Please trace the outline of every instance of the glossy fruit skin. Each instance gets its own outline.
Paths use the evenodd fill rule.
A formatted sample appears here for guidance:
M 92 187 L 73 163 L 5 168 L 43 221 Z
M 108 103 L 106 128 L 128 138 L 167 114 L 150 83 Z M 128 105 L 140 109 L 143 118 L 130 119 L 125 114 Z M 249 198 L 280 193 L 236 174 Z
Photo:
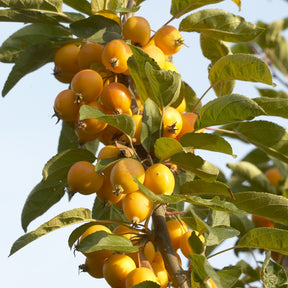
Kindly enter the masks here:
M 116 114 L 127 113 L 129 110 L 131 105 L 132 99 L 132 98 L 131 94 L 129 90 L 124 84 L 116 82 L 113 82 L 106 86 L 105 86 L 100 96 L 101 101 L 104 106 L 107 109 Z
M 160 48 L 154 45 L 147 45 L 141 48 L 148 54 L 150 58 L 154 59 L 161 69 L 164 69 L 165 62 L 166 62 L 164 53 L 163 52 Z
M 145 170 L 141 163 L 135 159 L 131 158 L 123 158 L 116 163 L 112 169 L 110 176 L 110 179 L 112 184 L 116 190 L 120 189 L 121 191 L 118 192 L 122 193 L 127 194 L 138 190 L 138 186 L 136 182 L 134 181 L 133 176 L 135 175 L 139 182 L 143 184 L 145 177 Z
M 173 174 L 169 168 L 163 164 L 159 163 L 156 163 L 151 166 L 146 170 L 145 175 L 144 186 L 146 187 L 156 194 L 169 195 L 173 193 L 175 185 L 175 179 Z
M 254 223 L 255 227 L 266 227 L 273 228 L 274 226 L 274 222 L 269 219 L 265 217 L 252 214 L 252 222 Z
M 94 257 L 86 257 L 85 263 L 84 265 L 80 265 L 79 268 L 82 269 L 83 272 L 86 272 L 91 276 L 95 278 L 99 279 L 104 277 L 103 272 L 103 268 L 104 262 L 109 258 L 99 259 L 98 259 Z
M 115 73 L 123 73 L 127 72 L 128 68 L 127 62 L 128 58 L 132 55 L 132 52 L 130 48 L 124 41 L 125 40 L 118 39 L 114 39 L 107 43 L 104 48 L 102 54 L 102 62 L 105 67 L 111 71 Z
M 158 284 L 159 284 L 159 281 L 153 271 L 148 268 L 144 267 L 140 267 L 133 270 L 127 275 L 126 282 L 126 288 L 129 288 L 145 281 L 152 281 Z
M 196 120 L 198 116 L 196 113 L 192 112 L 186 112 L 181 114 L 182 122 L 182 128 L 180 132 L 177 136 L 178 141 L 184 134 L 189 133 L 194 131 L 194 125 Z
M 110 257 L 113 253 L 114 252 L 113 250 L 105 249 L 100 249 L 102 250 L 98 250 L 88 253 L 82 253 L 87 257 L 92 257 L 99 260 L 104 259 Z M 80 238 L 79 242 L 81 243 L 82 240 L 89 235 L 96 232 L 100 231 L 104 231 L 110 234 L 111 232 L 111 230 L 107 227 L 103 225 L 99 224 L 94 224 L 96 225 L 91 226 L 84 232 Z
M 279 185 L 279 182 L 283 180 L 283 178 L 278 169 L 279 168 L 273 167 L 269 168 L 265 173 L 265 175 L 268 179 L 271 185 L 276 187 L 277 186 Z
M 152 202 L 143 194 L 139 191 L 128 193 L 125 197 L 122 204 L 123 211 L 127 219 L 131 222 L 135 224 L 137 224 L 145 220 L 151 215 L 152 211 Z
M 104 264 L 103 267 L 103 274 L 105 279 L 111 287 L 116 288 L 125 288 L 125 283 L 127 275 L 136 268 L 136 266 L 134 260 L 128 256 L 124 254 L 112 254 Z
M 121 152 L 120 152 L 119 148 L 114 145 L 107 145 L 100 149 L 100 150 L 97 156 L 97 161 L 99 161 L 102 159 L 107 159 L 120 157 Z M 109 178 L 112 169 L 114 165 L 112 164 L 110 165 L 101 171 L 105 174 L 103 175 L 109 175 Z
M 55 114 L 58 118 L 64 121 L 75 121 L 78 117 L 80 106 L 76 101 L 76 97 L 72 90 L 70 89 L 66 89 L 62 91 L 61 91 L 56 97 L 54 101 L 54 108 Z
M 183 124 L 182 118 L 180 113 L 174 108 L 170 106 L 166 108 L 163 114 L 163 137 L 167 137 L 171 138 L 176 139 L 179 133 L 181 132 Z
M 114 188 L 113 187 L 110 180 L 110 176 L 111 175 L 108 174 L 104 175 L 104 180 L 102 185 L 100 189 L 96 192 L 97 196 L 105 205 L 106 206 L 108 206 L 112 204 L 115 204 L 122 200 L 125 196 L 125 194 L 117 194 L 113 193 Z
M 172 62 L 166 61 L 165 61 L 163 69 L 164 69 L 168 71 L 173 71 L 178 73 L 178 71 L 174 64 Z
M 167 222 L 167 227 L 170 238 L 173 246 L 175 250 L 179 249 L 180 247 L 180 243 L 181 239 L 185 233 L 189 230 L 187 225 L 184 221 L 176 219 L 175 220 L 171 220 Z
M 75 93 L 78 100 L 78 102 L 82 102 L 88 103 L 93 101 L 97 99 L 100 95 L 103 89 L 103 82 L 102 78 L 99 73 L 91 69 L 84 69 L 75 74 L 71 82 L 71 88 L 74 93 Z
M 183 255 L 187 258 L 189 258 L 189 254 L 195 253 L 194 252 L 192 248 L 189 244 L 189 238 L 192 234 L 193 231 L 189 230 L 191 231 L 186 232 L 182 237 L 180 241 L 180 248 Z M 199 238 L 203 244 L 205 243 L 205 239 L 203 235 L 198 235 L 200 234 L 196 231 L 194 231 L 197 237 L 199 237 Z
M 151 263 L 151 265 L 156 276 L 160 284 L 161 288 L 166 288 L 168 285 L 169 279 L 169 275 L 165 267 L 165 266 L 162 265 L 158 263 L 154 262 L 155 263 Z
M 61 82 L 66 83 L 70 83 L 73 77 L 76 73 L 80 71 L 80 68 L 77 60 L 80 49 L 81 48 L 77 45 L 70 43 L 72 44 L 67 44 L 63 46 L 57 50 L 54 56 L 54 74 L 55 78 Z
M 143 46 L 147 44 L 150 38 L 151 30 L 151 28 L 149 23 L 144 17 L 138 16 L 133 16 L 129 18 L 128 19 L 123 25 L 122 33 L 125 40 L 131 40 L 131 44 L 138 46 Z
M 185 112 L 187 105 L 185 98 L 183 98 L 181 102 L 176 108 L 177 111 L 181 114 Z
M 77 58 L 78 64 L 81 70 L 85 69 L 89 69 L 93 63 L 98 63 L 102 64 L 102 54 L 103 48 L 104 46 L 98 43 L 88 43 L 83 46 L 82 46 L 80 50 Z
M 79 161 L 75 163 L 70 167 L 70 168 L 67 175 L 67 182 L 69 189 L 69 193 L 74 193 L 79 192 L 80 194 L 87 195 L 94 193 L 100 189 L 103 184 L 104 178 L 104 176 L 95 172 L 95 166 L 91 163 L 87 161 Z
M 114 228 L 113 233 L 119 235 L 120 235 L 132 241 L 133 241 L 133 237 L 135 239 L 139 233 L 138 230 L 134 229 L 131 227 L 126 226 L 122 225 L 118 225 L 118 226 Z
M 178 52 L 183 46 L 183 38 L 181 34 L 178 29 L 173 26 L 169 25 L 166 25 L 157 30 L 154 36 L 155 45 L 161 49 L 165 55 L 172 55 Z

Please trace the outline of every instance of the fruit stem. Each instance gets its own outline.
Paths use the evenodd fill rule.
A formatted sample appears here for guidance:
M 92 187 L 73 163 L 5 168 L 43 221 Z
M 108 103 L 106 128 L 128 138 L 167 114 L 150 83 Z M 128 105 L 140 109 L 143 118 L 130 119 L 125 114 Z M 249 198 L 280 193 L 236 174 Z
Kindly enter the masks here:
M 154 241 L 158 247 L 160 252 L 162 256 L 167 270 L 172 279 L 174 287 L 179 288 L 189 288 L 189 283 L 186 271 L 183 270 L 179 262 L 171 241 L 169 235 L 167 227 L 165 218 L 166 210 L 166 205 L 158 205 L 155 209 L 152 215 L 153 222 L 154 228 L 153 232 L 154 234 Z

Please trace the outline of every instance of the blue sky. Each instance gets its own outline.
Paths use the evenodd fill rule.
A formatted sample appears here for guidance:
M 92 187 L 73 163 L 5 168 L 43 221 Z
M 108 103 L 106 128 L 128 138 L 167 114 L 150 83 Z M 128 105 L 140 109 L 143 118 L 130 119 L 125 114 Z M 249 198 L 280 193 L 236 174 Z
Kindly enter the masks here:
M 52 75 L 53 66 L 51 62 L 39 70 L 24 77 L 10 92 L 6 97 L 0 99 L 0 110 L 1 136 L 0 146 L 1 156 L 0 167 L 2 199 L 0 206 L 2 225 L 2 236 L 0 252 L 0 260 L 1 274 L 0 283 L 10 287 L 37 287 L 46 288 L 66 286 L 73 288 L 82 285 L 98 285 L 102 287 L 108 287 L 104 280 L 96 280 L 83 273 L 78 276 L 78 265 L 83 263 L 84 257 L 78 253 L 75 258 L 67 246 L 67 238 L 74 227 L 69 227 L 47 235 L 30 244 L 11 257 L 7 258 L 12 243 L 23 234 L 20 221 L 21 210 L 29 193 L 42 177 L 41 171 L 46 162 L 56 154 L 59 133 L 61 127 L 52 116 L 54 99 L 59 92 L 67 88 L 66 84 L 59 83 Z M 184 80 L 200 95 L 208 88 L 207 71 L 208 61 L 201 54 L 199 47 L 199 35 L 195 33 L 191 34 L 183 34 L 186 45 L 174 58 L 174 63 Z M 254 22 L 260 19 L 267 23 L 277 19 L 287 17 L 287 3 L 283 0 L 242 0 L 242 11 L 231 1 L 226 1 L 206 8 L 220 8 L 241 16 L 245 17 L 247 21 Z M 146 0 L 137 15 L 145 16 L 155 31 L 169 19 L 169 1 L 160 0 L 156 1 Z M 92 208 L 94 196 L 82 197 L 76 195 L 70 203 L 66 196 L 44 215 L 32 222 L 28 229 L 33 230 L 41 224 L 63 211 L 80 207 Z M 234 159 L 230 156 L 221 155 L 221 164 L 216 153 L 202 153 L 203 157 L 208 161 L 228 171 L 225 167 L 225 163 L 238 161 L 247 151 L 247 146 L 241 145 L 237 142 L 231 142 L 238 158 Z M 237 83 L 236 87 L 234 92 L 251 97 L 256 97 L 257 93 L 254 87 L 261 85 L 244 83 Z M 23 24 L 1 23 L 0 45 L 11 34 L 23 26 Z M 223 255 L 212 261 L 218 268 L 238 261 L 229 254 Z M 0 89 L 2 89 L 12 65 L 0 63 Z M 287 127 L 287 121 L 275 118 L 279 124 Z M 214 96 L 212 91 L 205 98 L 204 102 L 211 100 Z M 170 23 L 177 26 L 179 20 Z

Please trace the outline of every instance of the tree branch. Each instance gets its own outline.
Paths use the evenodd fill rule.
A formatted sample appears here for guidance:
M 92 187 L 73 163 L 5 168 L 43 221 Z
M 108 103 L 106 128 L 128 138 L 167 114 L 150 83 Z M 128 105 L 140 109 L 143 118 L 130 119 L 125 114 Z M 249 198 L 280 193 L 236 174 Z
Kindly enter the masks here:
M 183 270 L 179 262 L 176 254 L 170 239 L 165 219 L 166 207 L 165 205 L 159 205 L 154 211 L 152 215 L 153 222 L 154 228 L 153 232 L 154 234 L 154 240 L 159 250 L 162 255 L 166 268 L 171 278 L 173 283 L 176 288 L 189 288 L 189 284 L 187 272 Z

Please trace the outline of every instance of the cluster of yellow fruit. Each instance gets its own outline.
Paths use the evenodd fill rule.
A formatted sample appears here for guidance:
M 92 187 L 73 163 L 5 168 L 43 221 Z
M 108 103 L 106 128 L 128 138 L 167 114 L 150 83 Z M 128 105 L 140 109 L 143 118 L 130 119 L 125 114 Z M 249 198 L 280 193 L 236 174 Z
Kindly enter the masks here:
M 131 287 L 143 281 L 149 280 L 158 283 L 162 288 L 167 287 L 169 279 L 162 257 L 155 244 L 148 240 L 143 243 L 143 239 L 147 239 L 147 235 L 139 233 L 135 227 L 140 223 L 149 219 L 154 209 L 153 204 L 139 189 L 136 179 L 152 192 L 158 195 L 172 195 L 175 185 L 175 178 L 168 166 L 153 160 L 147 165 L 136 155 L 123 155 L 123 151 L 115 140 L 119 140 L 128 147 L 132 143 L 126 143 L 127 139 L 120 130 L 97 119 L 79 119 L 79 110 L 82 105 L 88 105 L 110 115 L 127 114 L 133 117 L 136 123 L 136 132 L 132 140 L 133 145 L 141 145 L 140 136 L 143 106 L 131 82 L 127 80 L 129 76 L 129 70 L 127 64 L 128 59 L 132 54 L 131 47 L 124 41 L 129 41 L 134 45 L 140 48 L 156 61 L 160 68 L 177 72 L 176 68 L 169 60 L 169 56 L 178 52 L 183 47 L 183 39 L 179 31 L 171 25 L 166 25 L 161 28 L 151 37 L 151 28 L 146 19 L 142 17 L 132 16 L 123 23 L 122 28 L 123 39 L 114 39 L 104 45 L 99 43 L 67 44 L 57 51 L 54 60 L 55 65 L 54 74 L 59 81 L 70 84 L 69 89 L 62 90 L 57 96 L 54 103 L 55 116 L 64 121 L 70 121 L 74 123 L 75 131 L 79 139 L 79 144 L 83 144 L 97 139 L 105 145 L 98 153 L 96 165 L 86 161 L 80 161 L 71 166 L 67 176 L 67 181 L 69 193 L 73 194 L 77 192 L 84 195 L 96 193 L 98 198 L 106 205 L 115 205 L 122 209 L 131 226 L 118 226 L 113 233 L 122 235 L 130 240 L 139 247 L 139 252 L 133 253 L 121 253 L 107 249 L 98 250 L 90 253 L 85 253 L 86 261 L 80 268 L 96 278 L 105 278 L 113 288 Z M 163 137 L 168 137 L 179 140 L 181 136 L 194 130 L 194 123 L 198 114 L 186 111 L 186 103 L 185 98 L 177 108 L 167 107 L 163 113 Z M 186 258 L 193 252 L 188 240 L 192 233 L 184 222 L 178 219 L 168 221 L 167 225 L 170 237 L 175 251 L 180 249 Z M 86 236 L 97 231 L 111 232 L 109 228 L 103 225 L 93 225 L 85 231 L 79 241 L 83 240 Z M 106 166 L 98 174 L 95 170 L 97 163 L 104 159 L 108 160 L 117 159 Z M 150 263 L 148 268 L 143 266 L 143 257 Z M 199 239 L 204 243 L 204 237 L 195 232 Z

